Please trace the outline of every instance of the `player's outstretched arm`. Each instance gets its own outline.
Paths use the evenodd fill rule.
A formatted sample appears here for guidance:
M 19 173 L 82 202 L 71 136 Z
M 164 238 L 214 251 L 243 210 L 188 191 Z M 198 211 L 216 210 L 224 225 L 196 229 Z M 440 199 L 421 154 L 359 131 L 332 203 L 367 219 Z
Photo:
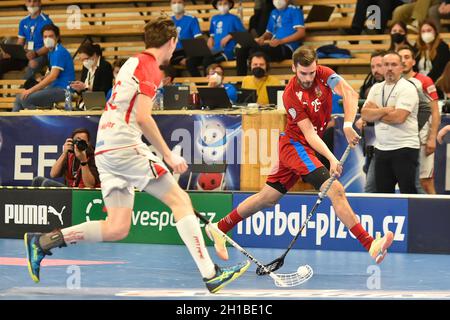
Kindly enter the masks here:
M 297 123 L 298 126 L 304 135 L 308 143 L 315 151 L 319 153 L 326 158 L 327 158 L 330 163 L 330 168 L 331 174 L 336 174 L 338 177 L 341 173 L 342 169 L 339 164 L 339 162 L 324 142 L 318 135 L 311 122 L 309 118 L 305 118 Z
M 185 159 L 172 153 L 163 138 L 158 127 L 151 114 L 153 103 L 150 97 L 139 93 L 137 100 L 137 107 L 136 120 L 147 140 L 162 154 L 164 159 L 167 163 L 174 171 L 176 173 L 184 173 L 187 169 L 187 165 Z
M 358 107 L 358 101 L 359 95 L 345 80 L 341 78 L 334 88 L 335 92 L 343 97 L 344 115 L 344 126 L 343 130 L 347 140 L 350 145 L 354 146 L 358 144 L 360 137 L 353 128 L 353 123 L 354 123 Z

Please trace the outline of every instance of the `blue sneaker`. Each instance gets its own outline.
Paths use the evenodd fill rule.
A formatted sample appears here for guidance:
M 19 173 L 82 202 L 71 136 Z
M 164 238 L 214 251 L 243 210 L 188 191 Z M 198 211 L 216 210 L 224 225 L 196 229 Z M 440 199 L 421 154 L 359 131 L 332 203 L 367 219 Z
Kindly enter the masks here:
M 208 290 L 212 293 L 216 293 L 230 283 L 242 275 L 250 267 L 250 262 L 247 260 L 246 262 L 230 267 L 226 268 L 222 268 L 216 265 L 215 266 L 216 270 L 216 274 L 213 278 L 209 279 L 203 278 L 204 281 Z
M 40 233 L 25 233 L 24 238 L 25 245 L 27 254 L 28 268 L 29 273 L 34 282 L 38 283 L 40 280 L 40 266 L 41 262 L 46 255 L 51 255 L 52 253 L 50 251 L 46 252 L 40 247 L 39 243 L 39 239 L 42 234 Z

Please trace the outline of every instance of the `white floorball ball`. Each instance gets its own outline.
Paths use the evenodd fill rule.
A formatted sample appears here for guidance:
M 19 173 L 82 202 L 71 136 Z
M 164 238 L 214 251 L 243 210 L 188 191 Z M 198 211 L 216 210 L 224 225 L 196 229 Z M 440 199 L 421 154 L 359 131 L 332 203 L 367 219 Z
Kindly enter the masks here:
M 297 268 L 297 273 L 302 277 L 303 277 L 307 276 L 310 272 L 308 268 L 305 266 L 299 266 L 298 270 Z

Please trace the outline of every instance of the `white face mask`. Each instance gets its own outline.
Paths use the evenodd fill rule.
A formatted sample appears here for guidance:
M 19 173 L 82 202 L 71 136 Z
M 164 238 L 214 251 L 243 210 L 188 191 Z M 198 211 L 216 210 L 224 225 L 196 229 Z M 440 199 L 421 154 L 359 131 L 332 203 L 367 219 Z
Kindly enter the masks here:
M 279 10 L 284 8 L 286 5 L 286 1 L 284 0 L 273 0 L 273 5 L 274 3 L 275 8 Z
M 38 7 L 33 7 L 29 6 L 31 7 L 27 7 L 28 12 L 32 15 L 33 15 L 37 12 L 38 12 L 40 8 Z
M 83 66 L 87 69 L 92 69 L 92 68 L 94 65 L 94 60 L 92 59 L 87 59 L 83 61 Z
M 229 11 L 229 7 L 228 5 L 225 5 L 221 6 L 217 6 L 218 11 L 222 14 L 227 14 Z
M 180 14 L 184 12 L 184 5 L 180 3 L 174 3 L 176 4 L 171 4 L 171 8 L 174 14 Z
M 215 73 L 209 76 L 210 80 L 214 81 L 217 85 L 220 85 L 222 82 L 222 78 L 219 74 Z
M 435 36 L 433 32 L 423 32 L 422 34 L 421 32 L 421 37 L 424 42 L 428 44 L 429 43 L 433 42 L 435 40 Z
M 45 47 L 50 49 L 55 47 L 55 43 L 56 44 L 54 39 L 48 37 L 44 39 L 44 45 Z

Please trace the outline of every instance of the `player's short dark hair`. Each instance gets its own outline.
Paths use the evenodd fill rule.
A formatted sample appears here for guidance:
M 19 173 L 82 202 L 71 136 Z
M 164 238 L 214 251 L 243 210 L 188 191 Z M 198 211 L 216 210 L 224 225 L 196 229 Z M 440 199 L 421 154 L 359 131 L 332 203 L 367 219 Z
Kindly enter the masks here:
M 294 66 L 300 65 L 306 67 L 310 66 L 313 62 L 317 61 L 317 55 L 315 50 L 311 47 L 306 46 L 302 46 L 302 47 L 297 48 L 293 54 L 292 58 Z
M 164 14 L 156 17 L 151 17 L 145 26 L 144 40 L 146 49 L 151 48 L 159 48 L 169 41 L 172 38 L 177 38 L 177 32 L 176 27 L 172 19 Z
M 159 67 L 162 72 L 163 70 L 164 75 L 167 77 L 168 77 L 173 81 L 177 74 L 177 73 L 173 66 L 171 65 L 162 65 Z
M 385 55 L 386 51 L 384 50 L 376 50 L 372 52 L 371 55 L 370 59 L 371 59 L 375 57 L 379 57 L 377 56 L 383 57 Z
M 75 135 L 79 134 L 80 133 L 85 133 L 87 136 L 89 141 L 90 139 L 90 133 L 88 129 L 86 128 L 78 128 L 74 130 L 71 134 L 71 138 L 73 139 Z
M 409 50 L 411 54 L 412 57 L 415 58 L 415 54 L 414 50 L 411 46 L 407 45 L 402 45 L 404 46 L 399 47 L 397 51 L 398 52 L 400 52 L 402 50 Z
M 98 56 L 102 56 L 102 49 L 100 45 L 99 44 L 95 44 L 88 42 L 86 42 L 79 47 L 78 53 L 83 53 L 91 57 L 95 54 Z
M 52 24 L 48 24 L 44 26 L 41 31 L 41 35 L 43 36 L 45 31 L 52 31 L 55 35 L 59 44 L 60 40 L 60 30 L 56 25 Z

